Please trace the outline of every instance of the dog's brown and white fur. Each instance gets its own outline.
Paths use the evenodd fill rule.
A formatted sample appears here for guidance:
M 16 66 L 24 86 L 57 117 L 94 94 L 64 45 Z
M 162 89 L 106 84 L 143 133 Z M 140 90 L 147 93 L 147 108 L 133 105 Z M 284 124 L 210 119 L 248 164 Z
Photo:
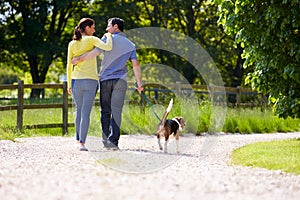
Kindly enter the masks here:
M 173 103 L 173 99 L 172 98 L 167 109 L 161 121 L 158 126 L 157 131 L 157 135 L 158 143 L 160 150 L 164 150 L 165 153 L 167 153 L 167 146 L 170 136 L 174 136 L 176 141 L 176 152 L 179 153 L 179 131 L 182 131 L 185 125 L 185 122 L 183 117 L 179 116 L 172 119 L 167 119 L 167 117 L 172 108 Z M 161 137 L 165 137 L 164 149 L 162 146 L 161 141 L 160 143 Z

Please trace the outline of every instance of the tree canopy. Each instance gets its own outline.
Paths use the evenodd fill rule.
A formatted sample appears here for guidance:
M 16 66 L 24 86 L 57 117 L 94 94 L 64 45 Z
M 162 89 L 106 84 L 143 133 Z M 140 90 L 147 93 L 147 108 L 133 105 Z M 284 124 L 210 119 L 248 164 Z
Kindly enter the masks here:
M 235 86 L 249 84 L 255 89 L 269 95 L 269 99 L 275 106 L 276 113 L 283 117 L 291 116 L 300 118 L 300 47 L 300 17 L 299 13 L 300 7 L 300 0 L 232 0 L 228 1 L 218 0 L 189 0 L 183 1 L 161 0 L 28 0 L 0 0 L 0 34 L 1 44 L 0 61 L 1 66 L 6 66 L 26 72 L 30 72 L 33 83 L 43 83 L 51 66 L 59 60 L 58 68 L 65 74 L 65 69 L 67 45 L 72 36 L 73 29 L 81 17 L 89 16 L 96 20 L 96 35 L 101 36 L 105 31 L 108 18 L 116 16 L 125 19 L 125 26 L 126 30 L 142 27 L 161 27 L 181 33 L 194 39 L 208 52 L 215 62 L 221 74 L 226 86 Z M 172 67 L 182 74 L 190 83 L 203 84 L 201 77 L 190 63 L 181 58 L 166 51 L 155 49 L 147 49 L 138 51 L 140 63 L 161 63 Z M 38 97 L 39 92 L 31 94 Z
M 300 24 L 300 0 L 232 0 L 222 2 L 220 12 L 220 22 L 227 33 L 235 36 L 236 40 L 244 49 L 243 56 L 245 59 L 244 67 L 251 68 L 252 72 L 248 74 L 247 81 L 257 90 L 269 95 L 269 99 L 274 104 L 276 113 L 282 117 L 292 116 L 293 117 L 300 117 Z
M 8 64 L 31 74 L 33 83 L 43 83 L 45 79 L 50 66 L 57 59 L 65 60 L 65 55 L 67 44 L 71 38 L 72 30 L 80 16 L 90 16 L 95 19 L 97 27 L 97 36 L 103 35 L 108 17 L 118 16 L 124 18 L 126 22 L 126 29 L 129 29 L 148 26 L 153 27 L 162 27 L 180 32 L 198 41 L 209 53 L 215 61 L 218 67 L 223 74 L 226 85 L 234 86 L 242 84 L 242 71 L 241 62 L 238 62 L 240 51 L 227 47 L 232 46 L 233 38 L 227 36 L 217 24 L 217 5 L 213 4 L 210 0 L 204 1 L 191 0 L 187 1 L 155 0 L 156 1 L 114 0 L 75 1 L 67 0 L 40 0 L 42 1 L 30 0 L 8 1 L 0 0 L 1 9 L 0 12 L 5 18 L 1 22 L 1 36 L 3 39 L 2 48 L 4 49 L 2 62 L 6 62 Z M 197 83 L 201 78 L 189 63 L 176 56 L 169 53 L 158 50 L 150 50 L 147 52 L 140 51 L 142 61 L 152 60 L 155 53 L 158 62 L 171 66 L 183 74 L 192 83 Z M 240 73 L 235 73 L 236 69 Z
M 38 0 L 29 0 L 7 1 L 1 0 L 0 3 L 1 8 L 0 13 L 3 17 L 1 21 L 0 36 L 2 40 L 1 47 L 4 51 L 1 54 L 1 62 L 5 62 L 10 66 L 19 68 L 26 72 L 29 71 L 31 75 L 33 83 L 44 83 L 49 68 L 54 60 L 62 56 L 66 50 L 67 42 L 71 40 L 72 28 L 68 27 L 74 21 L 73 17 L 78 13 L 82 13 L 87 1 L 81 0 Z M 34 90 L 31 94 L 32 97 L 39 96 L 39 90 Z

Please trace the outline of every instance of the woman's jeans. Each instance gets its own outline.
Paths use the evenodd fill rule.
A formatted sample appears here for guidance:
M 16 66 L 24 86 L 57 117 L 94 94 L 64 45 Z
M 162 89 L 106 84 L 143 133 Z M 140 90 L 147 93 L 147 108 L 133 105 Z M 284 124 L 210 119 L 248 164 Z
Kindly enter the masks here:
M 107 143 L 112 143 L 113 145 L 118 146 L 118 142 L 120 137 L 120 128 L 121 124 L 122 112 L 126 92 L 127 88 L 127 82 L 122 79 L 112 79 L 110 80 L 105 80 L 100 82 L 100 96 L 101 114 L 102 136 L 104 146 L 111 145 Z
M 76 126 L 76 140 L 77 140 L 81 143 L 85 143 L 89 127 L 90 121 L 90 115 L 92 107 L 93 106 L 96 93 L 98 86 L 98 82 L 97 80 L 87 79 L 73 79 L 72 82 L 72 92 L 76 107 L 75 128 Z

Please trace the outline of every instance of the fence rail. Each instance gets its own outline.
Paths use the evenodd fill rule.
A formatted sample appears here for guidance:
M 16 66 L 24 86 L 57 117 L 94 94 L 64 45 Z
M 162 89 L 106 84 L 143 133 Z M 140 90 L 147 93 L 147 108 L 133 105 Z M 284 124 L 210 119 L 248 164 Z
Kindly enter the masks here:
M 22 81 L 18 81 L 18 85 L 12 84 L 0 85 L 0 90 L 17 90 L 17 105 L 12 105 L 0 106 L 0 111 L 11 110 L 17 110 L 17 123 L 16 128 L 21 131 L 25 128 L 25 129 L 38 128 L 57 128 L 61 127 L 64 136 L 68 131 L 68 127 L 74 126 L 74 123 L 68 123 L 68 107 L 73 106 L 68 101 L 67 83 L 65 82 L 61 84 L 26 84 Z M 243 94 L 251 94 L 260 95 L 256 92 L 251 89 L 238 87 L 236 88 L 215 86 L 211 85 L 208 86 L 204 85 L 199 85 L 181 84 L 179 81 L 174 84 L 164 84 L 163 86 L 159 84 L 153 84 L 153 83 L 145 85 L 146 91 L 155 93 L 157 97 L 159 92 L 173 92 L 177 95 L 181 95 L 183 91 L 190 90 L 197 93 L 204 93 L 208 95 L 213 102 L 215 102 L 217 95 L 224 94 L 236 94 L 236 107 L 240 107 L 245 105 L 241 102 Z M 47 109 L 49 108 L 62 108 L 62 123 L 50 124 L 23 125 L 23 115 L 24 109 Z M 58 89 L 62 89 L 62 103 L 40 104 L 31 104 L 33 105 L 24 104 L 24 89 L 44 89 L 49 88 Z M 264 107 L 266 103 L 265 97 L 261 94 L 261 101 L 260 106 Z M 134 89 L 134 82 L 128 82 L 128 89 Z M 98 101 L 95 105 L 99 105 Z
M 233 107 L 261 107 L 262 111 L 264 109 L 267 103 L 267 99 L 266 96 L 250 88 L 243 88 L 239 86 L 237 87 L 227 87 L 211 85 L 207 86 L 208 85 L 199 85 L 183 84 L 179 82 L 174 83 L 176 84 L 166 84 L 160 85 L 162 84 L 154 83 L 146 84 L 146 91 L 150 92 L 154 92 L 156 100 L 158 96 L 158 93 L 163 92 L 172 92 L 179 96 L 183 93 L 187 92 L 190 93 L 190 92 L 198 94 L 204 94 L 208 95 L 210 100 L 216 105 L 223 105 L 226 103 L 227 107 L 229 105 L 226 101 L 225 96 L 231 94 L 235 96 L 235 103 L 229 103 Z M 258 96 L 259 102 L 253 103 L 242 103 L 242 96 L 246 95 L 253 95 Z
M 18 90 L 17 97 L 17 105 L 0 106 L 0 111 L 7 110 L 17 110 L 17 123 L 16 128 L 22 132 L 24 128 L 28 129 L 35 128 L 54 128 L 61 127 L 63 135 L 65 135 L 68 131 L 68 127 L 73 126 L 72 124 L 68 124 L 68 108 L 70 105 L 69 106 L 68 102 L 67 83 L 65 82 L 62 84 L 26 84 L 25 85 L 23 81 L 18 81 L 18 85 L 9 84 L 5 85 L 0 85 L 0 90 L 8 89 L 9 90 Z M 62 108 L 62 123 L 43 124 L 31 125 L 23 125 L 23 115 L 24 109 L 47 109 L 50 108 Z M 58 104 L 38 104 L 28 105 L 24 104 L 24 89 L 27 89 L 25 88 L 34 89 L 46 89 L 44 88 L 63 89 L 62 103 Z

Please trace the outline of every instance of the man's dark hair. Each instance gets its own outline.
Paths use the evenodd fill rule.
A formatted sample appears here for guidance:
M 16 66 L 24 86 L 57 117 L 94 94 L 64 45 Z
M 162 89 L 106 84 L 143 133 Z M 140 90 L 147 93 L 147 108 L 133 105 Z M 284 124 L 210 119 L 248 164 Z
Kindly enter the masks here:
M 120 18 L 116 17 L 112 18 L 111 17 L 108 21 L 109 23 L 110 21 L 112 25 L 113 25 L 117 24 L 119 29 L 119 30 L 123 32 L 124 28 L 124 20 Z

